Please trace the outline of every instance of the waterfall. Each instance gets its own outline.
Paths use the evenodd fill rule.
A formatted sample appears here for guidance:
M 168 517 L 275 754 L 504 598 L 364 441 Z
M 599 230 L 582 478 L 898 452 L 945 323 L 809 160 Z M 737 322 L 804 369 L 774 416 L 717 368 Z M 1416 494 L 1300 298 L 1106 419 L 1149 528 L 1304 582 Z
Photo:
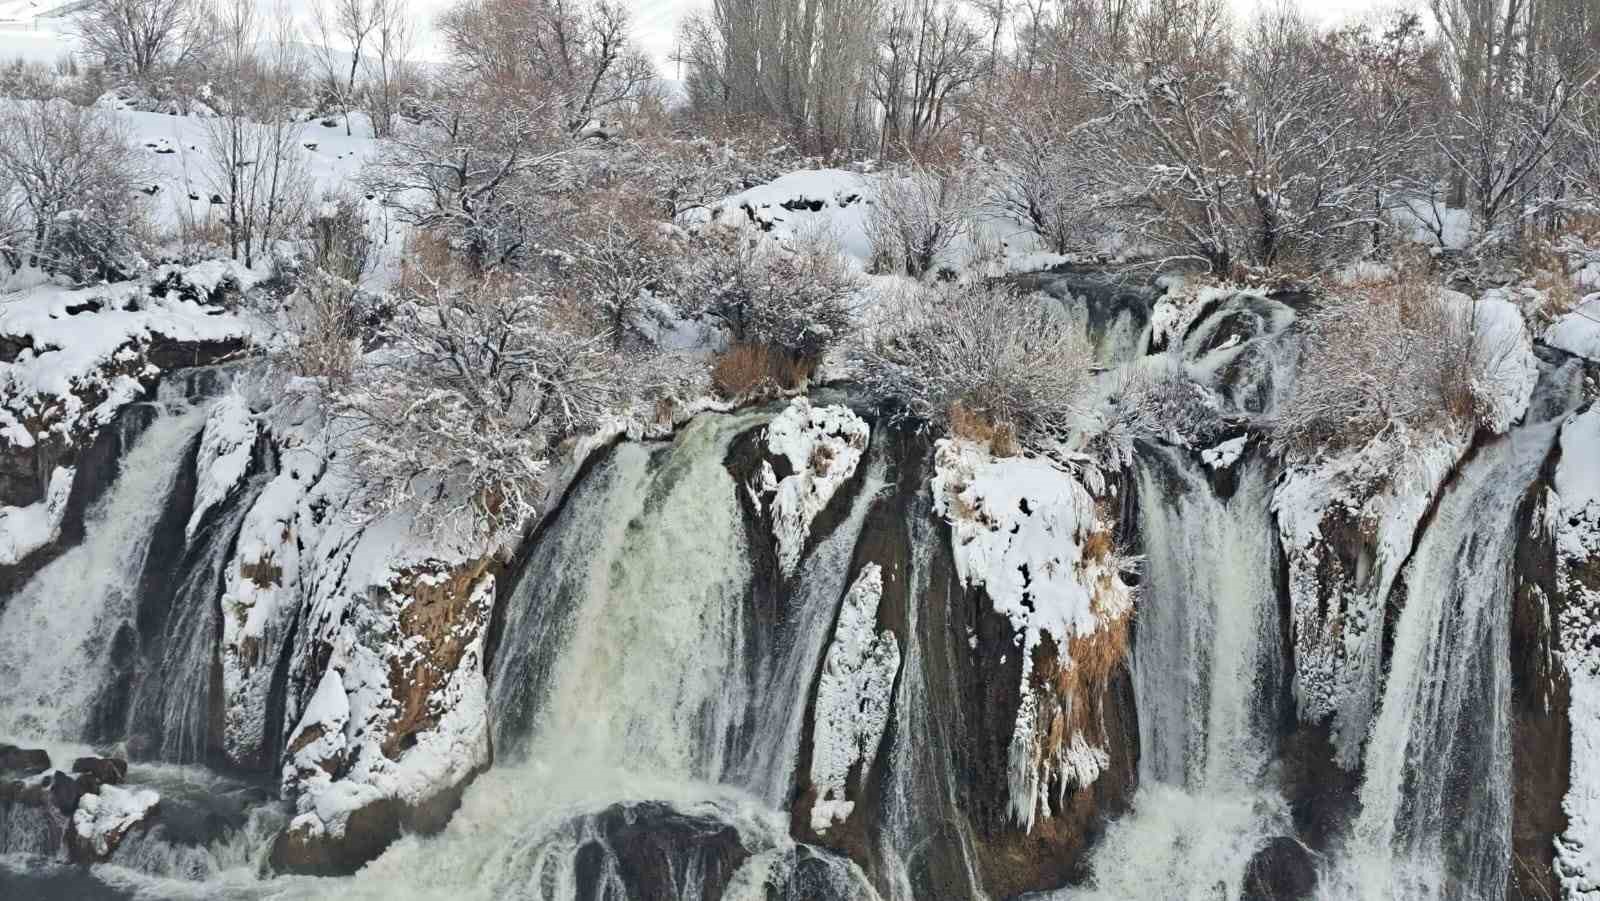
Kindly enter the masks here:
M 1145 445 L 1137 462 L 1139 526 L 1146 561 L 1133 652 L 1133 676 L 1140 731 L 1140 782 L 1133 813 L 1112 824 L 1092 859 L 1093 887 L 1056 893 L 1055 898 L 1134 898 L 1237 899 L 1250 858 L 1272 835 L 1292 834 L 1286 804 L 1275 792 L 1259 787 L 1275 752 L 1285 677 L 1276 577 L 1278 562 L 1268 504 L 1270 489 L 1267 468 L 1253 456 L 1238 465 L 1236 492 L 1221 499 L 1190 456 L 1170 448 Z
M 1142 550 L 1146 557 L 1144 596 L 1137 623 L 1133 666 L 1136 703 L 1140 721 L 1141 779 L 1191 791 L 1222 790 L 1255 784 L 1273 755 L 1284 675 L 1276 584 L 1275 536 L 1267 509 L 1270 490 L 1260 463 L 1247 461 L 1238 473 L 1238 491 L 1222 501 L 1188 458 L 1166 448 L 1153 447 L 1139 458 L 1137 477 Z
M 900 675 L 892 708 L 884 825 L 878 841 L 889 886 L 889 901 L 908 901 L 936 895 L 941 886 L 947 896 L 984 899 L 973 838 L 955 807 L 959 775 L 951 764 L 961 737 L 950 718 L 937 715 L 931 697 L 942 691 L 949 697 L 961 697 L 956 685 L 929 685 L 929 674 L 960 672 L 950 661 L 939 667 L 928 662 L 930 648 L 923 631 L 931 629 L 927 619 L 946 622 L 922 607 L 921 600 L 932 596 L 933 558 L 945 536 L 936 527 L 930 499 L 923 493 L 911 513 L 910 599 Z M 958 852 L 947 859 L 933 859 L 952 847 Z
M 156 417 L 122 460 L 116 481 L 86 517 L 85 540 L 42 568 L 11 598 L 0 615 L 0 738 L 29 746 L 83 742 L 97 701 L 111 678 L 113 667 L 136 666 L 138 590 L 161 521 L 193 441 L 206 420 L 203 408 L 155 404 Z
M 667 444 L 621 443 L 579 483 L 540 535 L 510 592 L 490 675 L 496 765 L 467 789 L 460 808 L 438 837 L 405 837 L 355 877 L 331 887 L 315 880 L 279 879 L 272 885 L 286 897 L 329 895 L 341 898 L 470 897 L 569 901 L 592 897 L 871 898 L 856 866 L 795 844 L 789 836 L 788 801 L 805 698 L 843 591 L 850 555 L 882 468 L 875 462 L 844 523 L 808 557 L 789 600 L 792 631 L 763 661 L 750 604 L 755 576 L 737 484 L 724 463 L 735 440 L 769 418 L 759 413 L 696 418 Z
M 222 595 L 225 571 L 245 516 L 268 478 L 258 474 L 211 516 L 188 542 L 175 585 L 168 590 L 143 590 L 142 607 L 140 619 L 153 621 L 149 630 L 159 635 L 140 669 L 129 706 L 128 729 L 130 752 L 136 756 L 180 763 L 202 762 L 213 737 L 211 721 L 217 639 L 220 630 L 218 598 Z M 170 583 L 173 573 L 150 573 L 147 582 Z
M 1552 447 L 1560 423 L 1546 422 L 1515 430 L 1480 449 L 1446 491 L 1404 574 L 1404 601 L 1394 633 L 1394 649 L 1379 713 L 1371 729 L 1360 796 L 1361 809 L 1344 856 L 1329 879 L 1329 898 L 1354 896 L 1477 901 L 1503 896 L 1510 854 L 1509 625 L 1512 569 L 1517 540 L 1515 513 Z

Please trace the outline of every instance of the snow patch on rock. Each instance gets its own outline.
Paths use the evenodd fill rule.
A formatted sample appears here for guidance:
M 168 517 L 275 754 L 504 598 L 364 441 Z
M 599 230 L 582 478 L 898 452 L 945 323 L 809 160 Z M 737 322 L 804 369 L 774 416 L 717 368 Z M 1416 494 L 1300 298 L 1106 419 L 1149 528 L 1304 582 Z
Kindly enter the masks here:
M 196 485 L 193 509 L 186 528 L 186 539 L 192 540 L 207 513 L 227 499 L 244 477 L 250 465 L 252 450 L 258 434 L 257 421 L 242 396 L 232 393 L 220 399 L 212 406 L 203 430 L 196 461 Z
M 875 631 L 883 584 L 881 569 L 876 563 L 866 563 L 844 600 L 825 661 L 813 710 L 813 746 L 810 778 L 819 793 L 811 809 L 811 828 L 819 834 L 848 818 L 854 807 L 847 782 L 852 769 L 857 769 L 856 793 L 864 789 L 868 771 L 888 725 L 893 686 L 902 659 L 899 644 L 891 630 Z
M 1480 425 L 1496 434 L 1503 434 L 1526 412 L 1538 379 L 1538 363 L 1520 309 L 1502 292 L 1491 292 L 1473 305 L 1473 330 L 1475 341 L 1474 375 L 1471 386 L 1476 417 Z
M 771 454 L 787 459 L 793 473 L 778 481 L 770 465 L 763 464 L 763 489 L 774 494 L 772 502 L 773 527 L 783 574 L 792 576 L 802 556 L 813 520 L 826 506 L 835 493 L 855 472 L 868 442 L 868 424 L 845 406 L 813 406 L 806 397 L 795 398 L 766 428 L 766 447 Z
M 1038 813 L 1050 814 L 1049 789 L 1053 783 L 1059 792 L 1091 784 L 1109 763 L 1109 754 L 1076 731 L 1051 738 L 1059 703 L 1088 703 L 1088 699 L 1050 699 L 1053 706 L 1048 719 L 1041 708 L 1045 700 L 1033 680 L 1034 653 L 1046 635 L 1052 640 L 1060 673 L 1072 672 L 1071 641 L 1095 637 L 1123 623 L 1133 610 L 1133 592 L 1123 583 L 1119 565 L 1109 552 L 1090 553 L 1090 537 L 1107 531 L 1110 525 L 1100 521 L 1093 498 L 1071 475 L 1042 459 L 992 457 L 986 448 L 964 440 L 944 439 L 935 446 L 934 511 L 949 523 L 957 573 L 965 586 L 984 589 L 995 611 L 1009 618 L 1021 653 L 1021 701 L 1009 747 L 1008 770 L 1011 811 L 1014 821 L 1030 832 Z
M 59 537 L 75 474 L 75 467 L 57 467 L 53 468 L 44 499 L 26 506 L 0 506 L 0 566 L 14 565 L 35 551 Z
M 73 816 L 72 827 L 81 845 L 93 854 L 96 859 L 104 859 L 114 851 L 125 833 L 148 816 L 159 805 L 160 797 L 156 791 L 105 785 L 96 793 L 82 795 Z
M 1549 345 L 1595 362 L 1600 362 L 1600 293 L 1589 295 L 1576 307 L 1551 324 L 1544 333 L 1544 341 Z
M 1600 406 L 1593 406 L 1565 422 L 1560 438 L 1561 454 L 1552 485 L 1555 494 L 1553 514 L 1560 584 L 1566 596 L 1560 624 L 1562 659 L 1570 678 L 1571 761 L 1568 792 L 1562 803 L 1568 820 L 1567 830 L 1556 839 L 1556 868 L 1568 898 L 1600 898 Z

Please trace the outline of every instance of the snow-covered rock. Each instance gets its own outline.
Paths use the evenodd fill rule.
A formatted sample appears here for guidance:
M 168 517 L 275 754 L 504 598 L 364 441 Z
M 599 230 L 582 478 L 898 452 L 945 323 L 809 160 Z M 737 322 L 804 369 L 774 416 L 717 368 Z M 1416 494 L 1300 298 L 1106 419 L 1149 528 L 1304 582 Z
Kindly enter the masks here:
M 52 471 L 45 498 L 30 505 L 0 507 L 0 566 L 14 565 L 35 551 L 59 537 L 75 474 L 75 468 L 57 466 Z
M 243 479 L 250 465 L 251 454 L 258 432 L 257 422 L 247 403 L 241 395 L 233 393 L 218 400 L 211 408 L 204 427 L 196 461 L 196 488 L 192 513 L 186 528 L 186 538 L 192 539 L 209 511 L 226 500 Z
M 1571 761 L 1568 792 L 1562 803 L 1568 827 L 1556 840 L 1556 868 L 1568 898 L 1600 898 L 1600 406 L 1593 406 L 1565 423 L 1560 437 L 1561 455 L 1552 486 L 1555 494 L 1550 511 L 1555 532 L 1560 586 L 1566 596 L 1560 622 L 1562 660 L 1570 680 Z
M 1474 374 L 1471 388 L 1474 400 L 1474 411 L 1479 425 L 1498 435 L 1507 431 L 1526 411 L 1538 378 L 1538 364 L 1532 349 L 1531 340 L 1518 307 L 1501 292 L 1491 292 L 1473 304 L 1473 331 L 1475 342 Z
M 791 473 L 779 480 L 769 462 L 763 464 L 763 492 L 772 494 L 771 509 L 781 571 L 792 576 L 804 552 L 812 522 L 846 481 L 855 473 L 868 442 L 869 430 L 867 423 L 845 406 L 813 406 L 807 397 L 795 398 L 766 428 L 766 447 L 771 454 L 788 462 Z
M 1595 362 L 1600 362 L 1600 293 L 1589 295 L 1576 307 L 1551 324 L 1544 333 L 1543 340 L 1549 345 Z
M 161 796 L 154 790 L 103 785 L 97 793 L 85 794 L 80 798 L 72 820 L 75 857 L 85 862 L 105 860 L 113 853 L 128 830 L 146 819 L 158 806 Z
M 834 241 L 845 256 L 864 266 L 872 259 L 872 248 L 867 229 L 871 201 L 875 194 L 873 177 L 836 169 L 793 171 L 769 182 L 723 199 L 704 213 L 712 222 L 732 228 L 753 227 L 766 233 L 769 238 L 783 242 L 822 238 Z
M 1126 647 L 1126 630 L 1134 599 L 1111 548 L 1110 523 L 1102 521 L 1093 498 L 1072 476 L 1043 459 L 993 458 L 987 449 L 966 440 L 946 439 L 937 443 L 932 488 L 935 512 L 950 524 L 953 557 L 962 584 L 984 590 L 995 611 L 1009 619 L 1021 657 L 1020 705 L 1010 741 L 1008 771 L 1012 819 L 1030 832 L 1037 817 L 1058 809 L 1067 791 L 1093 783 L 1110 759 L 1101 737 L 1087 735 L 1110 671 L 1090 668 L 1073 654 L 1078 647 L 1100 667 L 1115 667 Z M 1047 670 L 1035 670 L 1037 660 L 1045 661 Z
M 810 778 L 818 793 L 811 810 L 811 829 L 819 833 L 848 818 L 854 808 L 848 781 L 853 770 L 857 775 L 854 793 L 859 796 L 888 724 L 894 682 L 902 659 L 899 644 L 891 630 L 875 631 L 883 584 L 881 568 L 871 562 L 864 567 L 845 597 L 824 664 L 813 709 L 813 742 Z

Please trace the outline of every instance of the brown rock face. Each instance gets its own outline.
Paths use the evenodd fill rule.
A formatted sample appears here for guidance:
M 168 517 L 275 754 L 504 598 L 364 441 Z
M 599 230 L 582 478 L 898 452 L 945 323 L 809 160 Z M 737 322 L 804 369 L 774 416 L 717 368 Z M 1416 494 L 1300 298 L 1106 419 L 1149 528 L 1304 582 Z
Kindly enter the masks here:
M 381 750 L 392 760 L 415 743 L 415 734 L 434 728 L 441 713 L 431 695 L 445 684 L 458 667 L 466 650 L 488 626 L 493 598 L 478 598 L 474 591 L 481 579 L 500 566 L 489 556 L 449 570 L 441 576 L 425 572 L 405 573 L 389 585 L 392 595 L 408 599 L 400 608 L 397 623 L 402 645 L 415 650 L 389 662 L 389 685 L 397 705 Z
M 1081 877 L 1085 852 L 1109 816 L 1126 809 L 1137 781 L 1138 731 L 1121 627 L 1090 646 L 1068 648 L 1079 667 L 1060 666 L 1058 648 L 1046 641 L 1035 651 L 1033 687 L 1039 700 L 1042 748 L 1047 754 L 1077 731 L 1107 750 L 1108 764 L 1089 786 L 1062 785 L 1063 773 L 1046 774 L 1049 813 L 1036 815 L 1031 830 L 1019 825 L 1012 812 L 1009 759 L 1021 696 L 1022 660 L 1010 620 L 995 611 L 985 591 L 962 586 L 950 549 L 951 533 L 932 513 L 928 498 L 929 448 L 926 438 L 879 429 L 872 440 L 885 442 L 896 484 L 870 507 L 849 570 L 857 574 L 868 562 L 882 567 L 883 587 L 876 628 L 894 633 L 903 653 L 894 704 L 915 697 L 917 710 L 892 708 L 888 730 L 858 789 L 859 769 L 850 774 L 852 813 L 820 836 L 811 830 L 810 810 L 818 792 L 808 781 L 812 737 L 808 718 L 799 762 L 800 784 L 792 809 L 791 830 L 797 838 L 846 854 L 861 866 L 881 893 L 888 891 L 891 868 L 902 868 L 915 898 L 1010 897 L 1067 884 Z M 904 817 L 911 817 L 911 855 L 892 861 L 887 836 Z M 1064 699 L 1068 691 L 1089 695 L 1070 710 Z

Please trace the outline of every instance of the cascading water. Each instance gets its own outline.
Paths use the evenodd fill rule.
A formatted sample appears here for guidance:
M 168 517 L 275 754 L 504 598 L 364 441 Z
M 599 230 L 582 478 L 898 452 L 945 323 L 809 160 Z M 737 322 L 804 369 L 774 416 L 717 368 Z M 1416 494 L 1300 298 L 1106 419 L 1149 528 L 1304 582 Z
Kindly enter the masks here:
M 731 898 L 766 898 L 774 887 L 808 898 L 872 896 L 855 866 L 794 845 L 779 795 L 789 791 L 799 729 L 790 713 L 803 704 L 843 590 L 848 559 L 877 477 L 869 474 L 844 523 L 815 550 L 816 566 L 803 567 L 791 603 L 824 607 L 791 611 L 796 631 L 774 661 L 753 660 L 749 600 L 754 576 L 736 484 L 724 463 L 733 441 L 768 417 L 758 414 L 697 418 L 669 445 L 621 444 L 579 484 L 535 546 L 509 599 L 491 675 L 491 710 L 498 763 L 469 788 L 445 832 L 431 839 L 405 838 L 333 894 L 341 898 L 458 897 L 561 899 L 620 896 L 623 888 L 649 884 L 642 897 L 695 899 L 715 891 Z M 285 880 L 285 898 L 329 891 L 324 885 Z
M 1546 421 L 1518 429 L 1478 450 L 1446 492 L 1404 572 L 1405 598 L 1394 633 L 1394 649 L 1380 710 L 1368 740 L 1359 814 L 1343 856 L 1326 881 L 1326 899 L 1354 897 L 1480 901 L 1503 896 L 1510 854 L 1510 706 L 1509 627 L 1512 565 L 1517 543 L 1515 512 L 1550 451 L 1559 423 Z
M 145 630 L 159 635 L 143 665 L 132 694 L 127 723 L 129 751 L 138 757 L 181 763 L 202 762 L 211 739 L 212 692 L 217 636 L 220 629 L 218 599 L 222 593 L 224 574 L 245 515 L 268 478 L 258 473 L 189 539 L 178 571 L 180 577 L 169 598 L 166 591 L 142 590 L 148 609 L 139 611 L 141 621 L 151 621 Z M 149 572 L 145 583 L 170 583 L 171 573 Z
M 1145 575 L 1134 644 L 1133 673 L 1140 732 L 1140 785 L 1132 814 L 1113 824 L 1092 858 L 1093 889 L 1059 892 L 1059 898 L 1238 898 L 1250 857 L 1272 835 L 1289 832 L 1287 807 L 1277 795 L 1258 787 L 1274 753 L 1284 680 L 1273 529 L 1267 505 L 1270 489 L 1265 467 L 1253 458 L 1238 464 L 1236 492 L 1221 499 L 1189 456 L 1166 447 L 1142 446 L 1137 465 L 1137 491 Z
M 954 814 L 958 775 L 950 764 L 958 737 L 952 734 L 953 724 L 934 713 L 929 694 L 943 690 L 958 697 L 954 686 L 929 684 L 928 673 L 958 673 L 954 665 L 931 666 L 926 659 L 929 650 L 922 634 L 932 613 L 915 602 L 908 606 L 905 648 L 894 701 L 887 777 L 885 827 L 879 840 L 889 888 L 889 901 L 908 901 L 932 895 L 940 884 L 950 896 L 985 899 L 977 869 L 972 837 L 962 818 Z M 916 600 L 931 596 L 932 558 L 944 537 L 935 527 L 930 501 L 920 501 L 911 520 L 910 596 Z M 944 859 L 931 859 L 938 850 L 954 848 L 958 851 Z
M 176 411 L 157 403 L 157 415 L 121 463 L 117 480 L 87 517 L 86 540 L 44 567 L 10 599 L 0 617 L 0 739 L 31 746 L 71 745 L 84 741 L 94 706 L 110 676 L 111 668 L 134 654 L 139 586 L 153 539 L 186 458 L 185 452 L 205 422 L 204 410 L 178 404 Z

